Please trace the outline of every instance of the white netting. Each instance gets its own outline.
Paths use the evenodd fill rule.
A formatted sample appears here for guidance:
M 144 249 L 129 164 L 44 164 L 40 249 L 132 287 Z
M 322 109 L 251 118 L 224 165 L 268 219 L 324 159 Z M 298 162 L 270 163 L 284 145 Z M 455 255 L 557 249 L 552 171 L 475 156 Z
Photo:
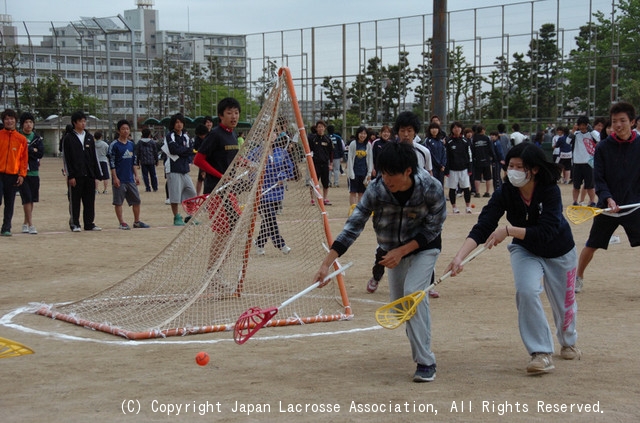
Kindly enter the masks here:
M 192 218 L 177 237 L 157 256 L 134 274 L 102 292 L 83 300 L 68 304 L 42 307 L 38 313 L 129 338 L 142 338 L 230 330 L 238 317 L 248 308 L 276 306 L 308 286 L 325 251 L 323 246 L 330 236 L 327 217 L 317 197 L 318 186 L 314 171 L 309 166 L 308 145 L 287 69 L 283 69 L 238 154 L 213 193 L 206 198 L 186 202 L 185 209 L 197 209 Z M 350 311 L 342 279 L 338 277 L 338 282 L 317 290 L 282 309 L 269 325 L 299 324 L 348 318 Z M 310 205 L 312 192 L 316 205 Z

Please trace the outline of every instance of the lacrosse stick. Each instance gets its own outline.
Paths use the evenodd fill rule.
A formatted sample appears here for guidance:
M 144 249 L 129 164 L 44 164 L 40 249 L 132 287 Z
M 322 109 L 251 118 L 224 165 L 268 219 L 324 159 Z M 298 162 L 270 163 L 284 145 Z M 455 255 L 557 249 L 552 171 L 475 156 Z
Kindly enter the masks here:
M 612 217 L 619 217 L 634 211 L 634 209 L 624 214 L 610 213 L 613 209 L 609 208 L 602 209 L 594 207 L 575 205 L 567 206 L 566 213 L 568 220 L 575 224 L 581 224 L 601 214 L 605 214 Z M 640 207 L 640 203 L 637 203 L 619 206 L 620 209 L 628 209 L 632 208 L 636 209 Z
M 34 352 L 32 349 L 24 345 L 14 341 L 0 337 L 0 358 L 5 358 L 21 356 L 22 355 L 33 354 Z
M 379 325 L 388 329 L 394 329 L 398 327 L 403 323 L 411 319 L 415 313 L 418 305 L 432 289 L 451 275 L 451 270 L 443 275 L 431 284 L 424 290 L 417 291 L 413 293 L 400 298 L 377 309 L 375 313 L 375 318 Z M 485 250 L 486 246 L 483 246 L 476 251 L 461 262 L 461 265 L 464 265 L 472 260 Z
M 238 319 L 234 327 L 234 341 L 239 345 L 243 344 L 250 338 L 278 313 L 279 309 L 283 308 L 303 296 L 320 286 L 319 280 L 302 291 L 283 302 L 280 306 L 263 309 L 257 307 L 253 307 L 245 311 Z M 353 264 L 350 262 L 331 273 L 324 278 L 324 281 L 327 281 L 342 273 Z

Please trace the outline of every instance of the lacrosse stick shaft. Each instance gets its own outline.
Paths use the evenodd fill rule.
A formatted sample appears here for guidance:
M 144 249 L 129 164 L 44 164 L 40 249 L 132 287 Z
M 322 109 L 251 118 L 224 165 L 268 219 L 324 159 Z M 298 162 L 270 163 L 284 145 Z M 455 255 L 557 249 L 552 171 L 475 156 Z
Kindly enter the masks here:
M 635 204 L 630 204 L 619 206 L 618 205 L 619 209 L 625 209 L 637 207 L 640 207 L 640 203 L 633 203 Z M 610 208 L 606 208 L 601 210 L 603 211 L 601 212 L 610 212 L 614 209 Z
M 278 308 L 282 308 L 288 305 L 303 296 L 310 292 L 316 288 L 320 285 L 319 281 L 316 282 L 297 294 L 283 302 Z M 331 273 L 327 275 L 324 279 L 324 281 L 327 281 L 338 275 L 342 273 L 354 263 L 350 262 L 345 265 Z
M 487 247 L 483 246 L 478 249 L 474 252 L 466 257 L 461 263 L 461 267 L 462 266 L 473 260 L 475 258 L 480 254 L 485 251 Z M 449 271 L 440 277 L 426 289 L 427 291 L 431 289 L 441 282 L 445 279 L 451 276 L 452 271 Z

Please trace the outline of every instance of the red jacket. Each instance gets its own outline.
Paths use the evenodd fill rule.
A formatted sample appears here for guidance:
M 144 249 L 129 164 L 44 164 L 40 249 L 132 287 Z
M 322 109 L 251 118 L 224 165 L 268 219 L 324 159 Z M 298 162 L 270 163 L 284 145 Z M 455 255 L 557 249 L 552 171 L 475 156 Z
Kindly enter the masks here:
M 16 130 L 1 129 L 0 132 L 0 173 L 11 175 L 17 175 L 22 177 L 26 177 L 28 165 L 28 144 L 26 138 Z

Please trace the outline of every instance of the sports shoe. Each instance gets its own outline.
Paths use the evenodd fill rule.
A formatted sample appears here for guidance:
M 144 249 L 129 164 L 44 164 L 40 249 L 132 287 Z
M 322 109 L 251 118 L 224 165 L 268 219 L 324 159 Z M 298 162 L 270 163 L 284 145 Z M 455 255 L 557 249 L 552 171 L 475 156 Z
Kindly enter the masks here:
M 105 189 L 105 191 L 104 189 L 102 193 L 104 194 L 108 194 L 109 191 Z
M 94 225 L 91 229 L 87 229 L 87 230 L 96 231 L 102 231 L 102 228 L 98 226 Z
M 475 193 L 474 196 L 474 198 L 480 198 L 481 197 L 480 193 Z
M 285 245 L 280 249 L 284 255 L 288 255 L 290 253 L 291 249 L 291 248 L 286 245 Z
M 328 199 L 324 199 L 324 201 L 323 199 L 324 205 L 332 205 L 332 204 Z
M 488 198 L 492 196 L 487 192 L 486 191 L 483 195 L 484 198 Z
M 373 293 L 377 290 L 379 283 L 379 281 L 372 277 L 369 280 L 367 283 L 367 292 L 372 293 Z
M 129 230 L 132 228 L 125 222 L 121 222 L 118 228 L 122 230 Z
M 184 226 L 185 224 L 181 215 L 180 214 L 176 214 L 174 217 L 174 226 Z
M 29 228 L 28 233 L 31 234 L 36 234 L 38 233 L 36 227 L 32 225 L 33 226 L 29 226 Z
M 591 202 L 590 204 L 589 202 L 589 207 L 596 207 L 596 203 L 595 202 Z
M 460 212 L 460 211 L 457 207 L 453 207 L 453 213 L 455 214 L 459 214 Z
M 471 214 L 472 212 L 472 211 L 471 207 L 466 207 L 466 212 L 467 214 Z
M 170 199 L 166 199 L 165 202 L 166 206 L 167 205 L 171 204 Z
M 430 365 L 426 365 L 418 364 L 415 372 L 413 377 L 413 381 L 417 383 L 434 381 L 435 377 L 436 371 L 436 364 Z
M 23 224 L 22 227 L 22 233 L 29 233 L 29 225 L 25 224 Z
M 552 360 L 551 354 L 545 353 L 533 353 L 530 361 L 527 367 L 527 373 L 532 374 L 542 374 L 547 373 L 554 369 L 555 367 Z
M 574 292 L 577 293 L 581 292 L 583 288 L 583 278 L 578 276 L 576 276 L 575 284 L 574 288 Z
M 572 360 L 576 359 L 580 360 L 581 358 L 582 353 L 581 352 L 577 347 L 573 346 L 564 346 L 561 348 L 561 352 L 560 354 L 563 359 L 568 360 Z
M 315 201 L 314 200 L 310 200 L 310 205 L 313 206 L 315 205 Z
M 72 232 L 81 232 L 82 230 L 80 226 L 75 226 L 75 225 L 71 227 Z
M 265 254 L 265 249 L 260 247 L 256 247 L 256 254 L 259 255 L 265 255 L 266 253 Z
M 12 236 L 12 233 L 9 231 L 2 231 L 0 234 L 0 235 L 4 237 L 8 237 Z
M 440 296 L 438 292 L 433 290 L 432 290 L 428 292 L 429 297 L 432 298 L 439 298 Z
M 133 227 L 136 228 L 147 228 L 151 227 L 147 224 L 141 221 L 137 221 L 139 222 L 134 222 Z

